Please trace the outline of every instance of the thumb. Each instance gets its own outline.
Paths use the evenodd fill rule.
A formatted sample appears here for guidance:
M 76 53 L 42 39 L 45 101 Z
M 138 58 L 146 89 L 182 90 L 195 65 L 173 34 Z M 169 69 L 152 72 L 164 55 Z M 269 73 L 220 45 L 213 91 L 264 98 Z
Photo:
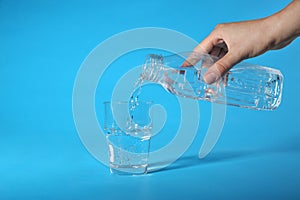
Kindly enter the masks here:
M 215 82 L 228 71 L 237 63 L 241 61 L 241 59 L 235 56 L 233 56 L 229 51 L 225 56 L 220 59 L 210 67 L 204 75 L 204 80 L 207 84 L 211 84 Z

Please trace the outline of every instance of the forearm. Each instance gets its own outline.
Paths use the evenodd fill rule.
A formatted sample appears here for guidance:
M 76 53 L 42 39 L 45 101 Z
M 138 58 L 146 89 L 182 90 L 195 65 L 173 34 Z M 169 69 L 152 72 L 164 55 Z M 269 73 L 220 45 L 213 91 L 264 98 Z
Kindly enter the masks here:
M 293 40 L 300 35 L 300 0 L 294 0 L 286 7 L 277 13 L 265 19 L 266 23 L 265 23 L 268 28 L 270 36 L 271 41 L 271 45 L 270 49 L 273 49 L 282 48 Z

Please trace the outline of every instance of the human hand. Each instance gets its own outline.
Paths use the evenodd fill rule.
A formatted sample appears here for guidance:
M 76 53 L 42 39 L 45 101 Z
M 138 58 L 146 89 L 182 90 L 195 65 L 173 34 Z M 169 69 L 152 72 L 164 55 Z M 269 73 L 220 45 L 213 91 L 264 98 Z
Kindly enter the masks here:
M 239 22 L 220 24 L 194 49 L 195 52 L 208 53 L 219 58 L 207 71 L 204 76 L 204 80 L 208 85 L 216 81 L 236 64 L 245 59 L 257 56 L 269 50 L 283 48 L 300 35 L 300 1 L 296 0 L 289 4 L 286 8 L 275 14 L 269 17 L 261 19 Z
M 268 35 L 268 31 L 265 20 L 264 19 L 258 20 L 230 23 L 217 25 L 215 29 L 211 33 L 208 37 L 203 40 L 194 50 L 196 52 L 203 52 L 208 53 L 219 58 L 207 71 L 204 76 L 204 81 L 209 84 L 210 84 L 216 81 L 236 64 L 244 59 L 254 57 L 263 53 L 271 48 L 270 43 L 270 39 Z

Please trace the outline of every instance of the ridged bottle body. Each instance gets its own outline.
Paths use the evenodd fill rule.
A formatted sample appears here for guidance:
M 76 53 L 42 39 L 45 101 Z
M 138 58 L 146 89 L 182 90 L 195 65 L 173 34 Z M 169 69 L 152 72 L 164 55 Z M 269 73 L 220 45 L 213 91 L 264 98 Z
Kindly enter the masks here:
M 193 54 L 193 56 L 185 54 L 178 54 L 164 57 L 159 55 L 149 55 L 143 67 L 143 71 L 141 77 L 143 81 L 148 81 L 162 85 L 166 90 L 173 94 L 184 97 L 199 100 L 203 100 L 251 109 L 262 110 L 275 110 L 280 104 L 282 95 L 283 81 L 283 76 L 279 70 L 261 66 L 244 63 L 239 64 L 233 68 L 224 76 L 220 80 L 213 84 L 209 85 L 204 82 L 203 76 L 207 69 L 217 60 L 206 54 Z M 188 58 L 194 62 L 190 67 L 182 67 L 182 63 L 186 61 Z

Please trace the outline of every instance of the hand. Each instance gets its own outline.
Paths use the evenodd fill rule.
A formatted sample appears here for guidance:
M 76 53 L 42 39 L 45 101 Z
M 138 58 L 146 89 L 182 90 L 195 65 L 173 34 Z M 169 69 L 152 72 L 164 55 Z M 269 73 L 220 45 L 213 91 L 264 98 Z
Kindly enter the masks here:
M 205 52 L 220 58 L 214 65 L 209 68 L 204 76 L 204 81 L 209 84 L 210 84 L 216 81 L 236 64 L 245 59 L 260 55 L 269 50 L 282 48 L 294 40 L 300 33 L 300 16 L 299 12 L 300 6 L 300 0 L 295 0 L 291 4 L 281 11 L 269 17 L 261 19 L 241 22 L 221 24 L 217 25 L 215 29 L 211 32 L 209 36 L 202 41 L 194 50 L 196 52 Z
M 196 52 L 205 52 L 220 58 L 213 66 L 209 68 L 204 77 L 205 82 L 209 84 L 214 82 L 217 80 L 231 68 L 236 64 L 244 59 L 256 56 L 261 54 L 270 49 L 269 40 L 266 35 L 267 30 L 263 20 L 256 20 L 254 21 L 250 21 L 233 23 L 223 24 L 218 25 L 211 33 L 208 37 L 203 40 L 194 50 Z

